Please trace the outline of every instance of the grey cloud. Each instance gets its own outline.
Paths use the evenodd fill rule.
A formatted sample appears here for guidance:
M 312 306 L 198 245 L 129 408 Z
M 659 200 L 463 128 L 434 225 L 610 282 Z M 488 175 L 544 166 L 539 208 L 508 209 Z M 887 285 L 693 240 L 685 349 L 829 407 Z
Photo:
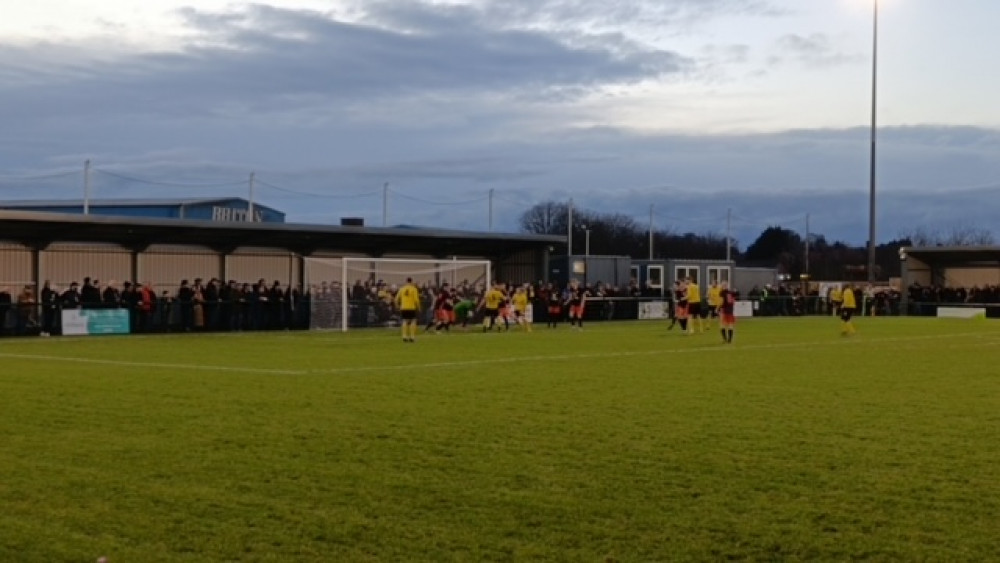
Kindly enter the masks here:
M 714 44 L 712 45 L 707 45 L 702 48 L 703 55 L 708 59 L 718 64 L 740 64 L 748 61 L 750 53 L 750 46 L 743 44 Z
M 822 68 L 864 62 L 867 58 L 858 54 L 851 54 L 839 52 L 835 43 L 828 35 L 821 33 L 815 33 L 807 36 L 795 34 L 788 34 L 781 37 L 777 40 L 777 48 L 780 53 L 769 58 L 769 63 L 775 65 L 791 60 L 807 67 L 818 67 Z
M 491 18 L 501 21 L 510 21 L 558 27 L 584 25 L 601 28 L 624 26 L 658 28 L 664 31 L 680 32 L 684 28 L 722 16 L 738 15 L 747 16 L 772 17 L 785 14 L 784 10 L 769 0 L 621 0 L 614 2 L 582 2 L 578 0 L 492 0 L 484 3 L 483 11 Z
M 498 29 L 460 9 L 414 5 L 382 15 L 407 28 L 407 32 L 339 20 L 317 12 L 289 10 L 257 5 L 240 12 L 214 13 L 187 9 L 182 11 L 190 27 L 199 35 L 199 43 L 180 52 L 121 56 L 112 61 L 74 55 L 72 45 L 56 50 L 58 55 L 39 58 L 37 49 L 6 46 L 0 52 L 0 68 L 8 80 L 0 89 L 12 103 L 39 113 L 101 113 L 108 106 L 134 114 L 232 116 L 273 111 L 279 113 L 297 105 L 328 106 L 354 101 L 435 93 L 439 95 L 484 93 L 515 96 L 575 95 L 607 84 L 628 83 L 679 71 L 689 62 L 676 53 L 646 48 L 610 34 L 585 38 L 585 44 L 573 45 L 552 34 L 537 30 Z

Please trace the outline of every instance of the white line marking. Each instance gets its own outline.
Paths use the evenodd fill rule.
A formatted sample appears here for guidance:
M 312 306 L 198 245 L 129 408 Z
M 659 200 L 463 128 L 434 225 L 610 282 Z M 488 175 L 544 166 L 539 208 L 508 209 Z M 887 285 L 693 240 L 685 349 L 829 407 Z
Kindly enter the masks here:
M 803 348 L 807 347 L 899 343 L 954 338 L 983 337 L 982 332 L 941 335 L 930 335 L 907 337 L 896 337 L 866 340 L 856 337 L 844 338 L 830 337 L 833 339 L 824 341 L 754 345 L 726 345 L 720 342 L 688 348 L 677 348 L 669 349 L 568 355 L 564 354 L 553 355 L 494 358 L 475 360 L 413 364 L 401 364 L 382 366 L 363 366 L 307 370 L 309 374 L 325 374 L 364 373 L 386 371 L 396 371 L 413 369 L 467 367 L 483 365 L 546 361 L 585 360 L 695 353 L 702 353 L 708 350 L 732 352 Z
M 737 344 L 730 346 L 717 342 L 692 347 L 570 355 L 564 354 L 493 358 L 474 360 L 389 365 L 385 366 L 361 366 L 315 369 L 275 369 L 229 366 L 140 362 L 107 359 L 44 355 L 0 353 L 1 358 L 147 368 L 225 372 L 271 375 L 312 375 L 400 371 L 412 369 L 422 369 L 468 367 L 484 365 L 550 361 L 586 360 L 698 353 L 710 350 L 730 353 L 746 351 L 762 351 L 782 349 L 812 348 L 822 346 L 860 345 L 896 343 L 908 343 L 953 338 L 975 338 L 977 342 L 967 342 L 960 346 L 977 346 L 993 345 L 997 339 L 993 335 L 980 332 L 872 339 L 865 339 L 861 337 L 839 338 L 831 336 L 830 340 L 807 342 L 777 343 L 756 345 L 743 345 Z
M 189 364 L 180 364 L 145 362 L 135 362 L 115 360 L 47 355 L 36 355 L 0 353 L 0 358 L 61 362 L 132 367 L 187 370 L 235 372 L 280 375 L 304 375 L 306 371 L 226 366 L 220 366 Z

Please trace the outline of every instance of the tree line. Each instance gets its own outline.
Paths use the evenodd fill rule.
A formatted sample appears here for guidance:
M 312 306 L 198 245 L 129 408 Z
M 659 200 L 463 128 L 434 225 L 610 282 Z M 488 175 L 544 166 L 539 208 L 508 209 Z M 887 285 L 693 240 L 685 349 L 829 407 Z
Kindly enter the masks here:
M 729 256 L 740 266 L 774 267 L 794 280 L 807 273 L 813 279 L 846 280 L 867 280 L 868 251 L 866 247 L 853 246 L 840 241 L 830 242 L 822 234 L 810 234 L 808 242 L 797 232 L 777 226 L 769 226 L 741 252 L 734 241 L 730 241 Z M 648 226 L 639 224 L 634 218 L 620 213 L 603 213 L 574 207 L 572 213 L 574 229 L 571 254 L 585 254 L 589 240 L 589 254 L 628 256 L 634 259 L 650 258 L 650 235 Z M 882 280 L 900 276 L 901 268 L 898 251 L 902 246 L 969 246 L 994 244 L 993 233 L 972 227 L 958 227 L 946 233 L 920 228 L 876 246 L 875 277 Z M 669 259 L 725 260 L 727 254 L 727 238 L 723 233 L 681 233 L 662 227 L 652 232 L 652 255 L 654 259 Z M 546 201 L 533 206 L 522 214 L 519 222 L 522 233 L 564 235 L 568 232 L 570 209 L 566 202 Z

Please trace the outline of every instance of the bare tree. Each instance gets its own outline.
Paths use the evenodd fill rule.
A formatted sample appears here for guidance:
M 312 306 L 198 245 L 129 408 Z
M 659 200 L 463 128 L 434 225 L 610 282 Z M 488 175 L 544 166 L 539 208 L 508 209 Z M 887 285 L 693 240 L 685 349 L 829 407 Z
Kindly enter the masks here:
M 945 240 L 945 244 L 949 246 L 982 246 L 991 245 L 995 243 L 992 232 L 971 226 L 957 226 L 952 229 L 949 235 Z
M 996 244 L 992 231 L 971 226 L 956 226 L 946 235 L 936 230 L 918 227 L 911 232 L 900 237 L 901 239 L 908 240 L 910 245 L 919 247 L 938 246 L 975 246 Z
M 523 232 L 538 234 L 566 234 L 568 225 L 568 204 L 559 202 L 547 201 L 535 205 L 522 214 L 520 220 L 520 225 Z

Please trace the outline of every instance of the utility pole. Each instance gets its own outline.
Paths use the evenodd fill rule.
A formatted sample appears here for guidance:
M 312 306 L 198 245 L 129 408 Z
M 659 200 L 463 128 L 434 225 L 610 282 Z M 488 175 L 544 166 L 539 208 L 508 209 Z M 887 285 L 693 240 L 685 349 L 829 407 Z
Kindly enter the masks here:
M 804 265 L 805 267 L 804 272 L 807 279 L 809 278 L 810 256 L 810 216 L 807 212 L 806 219 L 806 226 L 805 249 Z
M 573 235 L 573 199 L 570 197 L 568 205 L 568 242 L 567 255 L 568 259 L 567 264 L 567 270 L 568 274 L 572 266 L 569 262 L 569 257 L 572 257 Z
M 727 208 L 726 231 L 726 261 L 729 262 L 731 261 L 731 208 Z
M 653 217 L 654 205 L 650 203 L 649 216 L 649 259 L 651 262 L 654 258 L 654 250 L 653 246 L 654 242 L 653 223 Z
M 254 207 L 255 185 L 255 172 L 251 172 L 249 179 L 249 194 L 247 216 L 246 222 L 253 222 L 254 218 Z
M 383 200 L 382 223 L 382 227 L 387 227 L 388 205 L 388 201 L 389 183 L 385 181 L 383 188 Z
M 88 216 L 89 212 L 90 186 L 90 180 L 91 162 L 89 159 L 84 162 L 84 187 L 83 210 L 83 214 Z

